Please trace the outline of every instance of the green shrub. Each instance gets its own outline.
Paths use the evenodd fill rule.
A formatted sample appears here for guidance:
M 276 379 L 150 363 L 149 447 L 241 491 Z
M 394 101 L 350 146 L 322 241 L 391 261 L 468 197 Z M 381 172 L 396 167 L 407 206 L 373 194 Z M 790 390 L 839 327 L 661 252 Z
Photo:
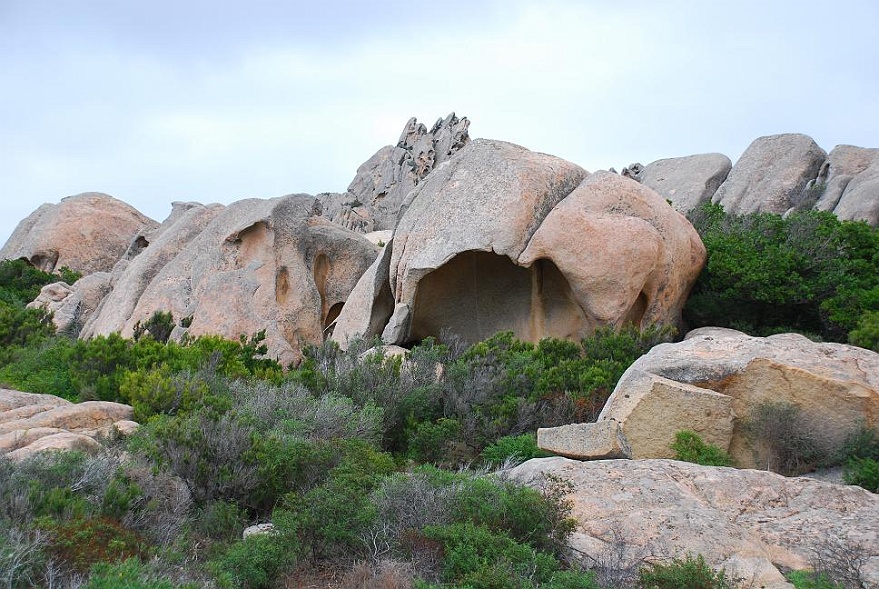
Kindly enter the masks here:
M 528 433 L 515 436 L 503 436 L 482 450 L 481 457 L 486 464 L 500 465 L 509 460 L 524 461 L 534 458 L 551 456 L 551 454 L 537 448 L 536 435 L 532 433 Z
M 32 309 L 16 306 L 0 301 L 0 346 L 6 347 L 17 346 L 30 346 L 48 338 L 56 332 L 50 316 L 42 309 Z
M 145 557 L 148 552 L 148 545 L 139 535 L 121 525 L 118 521 L 102 517 L 96 518 L 79 518 L 64 522 L 44 521 L 40 526 L 50 534 L 50 541 L 47 548 L 48 552 L 78 571 L 85 572 L 95 563 L 104 562 L 119 562 L 132 557 Z
M 715 572 L 705 561 L 701 555 L 695 557 L 689 554 L 683 559 L 674 558 L 670 563 L 655 563 L 640 570 L 639 575 L 639 584 L 642 589 L 731 589 L 734 584 L 731 580 L 727 578 L 723 570 Z
M 795 570 L 786 575 L 787 579 L 793 584 L 796 589 L 844 589 L 844 586 L 829 579 L 825 574 L 815 573 L 811 571 Z
M 208 503 L 202 507 L 198 508 L 194 517 L 194 528 L 200 534 L 216 540 L 229 540 L 240 537 L 246 526 L 247 518 L 247 513 L 235 503 L 221 500 L 217 500 Z
M 423 463 L 427 462 L 437 464 L 442 462 L 448 455 L 448 445 L 454 442 L 459 436 L 461 429 L 461 425 L 456 419 L 446 418 L 441 418 L 435 422 L 422 422 L 417 424 L 408 441 L 409 455 L 413 460 Z
M 203 376 L 198 373 L 194 374 L 188 371 L 174 372 L 166 364 L 153 368 L 143 368 L 126 372 L 121 376 L 119 384 L 119 396 L 134 408 L 133 419 L 141 423 L 159 413 L 172 414 L 189 411 L 208 396 L 210 391 L 209 384 Z
M 147 334 L 160 343 L 166 343 L 168 340 L 175 326 L 173 316 L 171 312 L 155 311 L 151 317 L 145 322 L 136 321 L 133 331 L 133 339 L 136 341 Z
M 71 378 L 68 362 L 73 345 L 67 338 L 56 336 L 39 343 L 32 343 L 25 347 L 14 347 L 3 350 L 0 354 L 4 359 L 0 368 L 0 383 L 9 388 L 26 392 L 56 395 L 71 401 L 76 401 L 80 398 Z
M 670 448 L 676 452 L 676 459 L 683 461 L 709 466 L 732 466 L 733 462 L 728 453 L 716 446 L 705 443 L 697 433 L 689 430 L 683 430 L 676 433 L 674 442 Z
M 537 551 L 530 546 L 517 542 L 503 533 L 492 530 L 485 526 L 467 522 L 427 527 L 422 532 L 424 537 L 440 544 L 442 548 L 442 577 L 445 582 L 476 589 L 506 587 L 515 588 L 532 586 L 525 579 L 538 583 L 548 582 L 559 567 L 559 563 L 550 555 Z
M 87 582 L 83 585 L 81 589 L 175 589 L 179 587 L 183 589 L 195 589 L 194 585 L 177 586 L 168 580 L 159 578 L 135 557 L 115 563 L 97 563 L 92 568 Z
M 296 553 L 295 546 L 291 544 L 290 539 L 277 534 L 258 534 L 234 543 L 221 555 L 210 562 L 209 567 L 216 577 L 221 588 L 229 589 L 265 589 L 273 586 L 278 575 L 296 562 Z
M 39 294 L 42 287 L 58 281 L 58 276 L 44 272 L 34 267 L 25 260 L 19 259 L 15 260 L 0 260 L 0 301 L 13 305 L 22 307 L 36 298 Z M 79 277 L 75 273 L 71 273 L 66 267 L 61 270 L 66 273 L 66 278 Z
M 725 213 L 719 204 L 707 204 L 694 212 L 692 220 L 707 249 L 708 259 L 687 303 L 683 314 L 691 327 L 712 326 L 731 327 L 755 335 L 767 335 L 784 331 L 797 331 L 827 340 L 845 342 L 865 313 L 879 311 L 879 231 L 862 222 L 839 221 L 832 213 L 813 211 L 797 212 L 785 217 L 768 213 L 738 216 Z M 855 339 L 863 344 L 871 342 L 872 328 L 862 325 Z
M 341 444 L 341 458 L 338 464 L 327 472 L 326 480 L 304 493 L 290 493 L 285 497 L 283 508 L 286 512 L 287 525 L 281 525 L 281 529 L 293 528 L 298 537 L 300 546 L 314 558 L 340 553 L 355 555 L 366 549 L 360 534 L 374 521 L 376 514 L 375 506 L 370 499 L 370 494 L 383 477 L 394 471 L 394 463 L 389 455 L 378 451 L 359 441 L 350 440 Z
M 879 493 L 879 461 L 871 458 L 852 458 L 845 464 L 844 477 L 845 482 L 852 485 L 858 485 L 874 493 Z

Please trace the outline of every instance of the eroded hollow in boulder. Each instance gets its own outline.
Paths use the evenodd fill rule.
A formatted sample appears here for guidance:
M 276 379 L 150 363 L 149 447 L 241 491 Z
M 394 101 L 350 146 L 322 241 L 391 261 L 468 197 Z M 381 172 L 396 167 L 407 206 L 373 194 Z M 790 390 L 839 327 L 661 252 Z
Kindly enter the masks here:
M 578 339 L 592 330 L 592 324 L 572 295 L 569 284 L 555 264 L 547 259 L 538 259 L 528 268 L 517 266 L 508 257 L 481 251 L 467 251 L 457 255 L 444 265 L 428 274 L 418 283 L 410 332 L 411 341 L 419 341 L 429 336 L 439 336 L 441 330 L 445 329 L 471 343 L 481 341 L 501 331 L 513 331 L 517 338 L 533 342 L 549 337 Z

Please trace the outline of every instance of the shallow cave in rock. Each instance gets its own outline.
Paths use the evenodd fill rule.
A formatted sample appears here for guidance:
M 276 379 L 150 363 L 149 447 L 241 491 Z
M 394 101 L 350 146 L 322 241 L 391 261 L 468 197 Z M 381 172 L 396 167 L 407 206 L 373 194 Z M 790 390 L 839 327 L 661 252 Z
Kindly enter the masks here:
M 573 296 L 569 284 L 556 265 L 548 259 L 540 259 L 528 268 L 515 265 L 508 257 L 481 251 L 468 251 L 457 255 L 447 263 L 426 275 L 418 284 L 415 299 L 410 332 L 410 341 L 419 341 L 429 336 L 438 337 L 444 329 L 470 343 L 483 340 L 501 331 L 513 331 L 517 338 L 534 342 L 546 337 L 579 338 L 591 331 L 591 322 Z

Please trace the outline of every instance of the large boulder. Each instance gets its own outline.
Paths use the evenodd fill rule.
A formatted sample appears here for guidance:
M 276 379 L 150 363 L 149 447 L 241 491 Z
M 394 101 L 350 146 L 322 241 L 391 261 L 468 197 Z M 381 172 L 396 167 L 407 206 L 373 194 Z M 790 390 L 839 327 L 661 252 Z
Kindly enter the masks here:
M 879 354 L 850 345 L 813 342 L 798 334 L 781 334 L 762 338 L 723 328 L 702 328 L 689 333 L 683 342 L 658 345 L 636 361 L 623 375 L 597 420 L 618 422 L 631 445 L 634 458 L 661 458 L 673 456 L 670 446 L 677 430 L 694 430 L 707 440 L 730 453 L 738 466 L 752 468 L 765 467 L 768 461 L 764 449 L 748 435 L 748 423 L 760 406 L 769 403 L 794 405 L 822 429 L 816 433 L 829 447 L 841 441 L 849 434 L 861 427 L 879 428 Z
M 705 249 L 693 226 L 653 191 L 634 181 L 602 170 L 587 178 L 546 216 L 517 262 L 524 266 L 554 264 L 567 284 L 578 311 L 582 313 L 579 328 L 563 335 L 579 338 L 593 331 L 595 327 L 628 323 L 643 327 L 660 324 L 677 325 L 688 295 L 705 262 Z M 551 317 L 571 325 L 577 325 L 574 318 Z
M 459 118 L 453 112 L 446 117 L 438 119 L 430 130 L 413 117 L 406 124 L 396 145 L 383 147 L 358 168 L 356 175 L 344 194 L 330 193 L 318 195 L 324 203 L 327 217 L 352 231 L 367 232 L 393 229 L 396 224 L 405 198 L 433 169 L 449 159 L 469 142 L 468 128 L 469 122 L 466 117 Z
M 225 210 L 225 206 L 216 204 L 206 206 L 196 203 L 173 203 L 171 215 L 156 229 L 139 235 L 131 249 L 114 269 L 111 280 L 111 290 L 88 317 L 95 317 L 85 323 L 80 336 L 87 338 L 124 330 L 129 318 L 133 315 L 144 293 L 162 271 L 196 239 L 217 216 Z M 184 319 L 179 315 L 175 314 L 175 319 Z M 129 329 L 125 335 L 132 334 Z
M 844 145 L 836 146 L 830 153 L 827 162 L 826 182 L 824 190 L 816 206 L 820 210 L 832 210 L 841 220 L 863 220 L 874 226 L 879 225 L 879 149 L 870 149 Z
M 45 450 L 73 450 L 94 451 L 101 447 L 98 439 L 114 434 L 131 432 L 136 426 L 130 419 L 133 413 L 131 406 L 110 402 L 96 401 L 74 404 L 62 398 L 51 395 L 26 393 L 0 388 L 0 455 L 15 460 L 21 460 Z
M 410 193 L 392 240 L 380 262 L 369 271 L 355 290 L 359 303 L 342 311 L 334 337 L 341 345 L 354 336 L 370 337 L 381 334 L 387 344 L 404 344 L 449 331 L 472 343 L 504 330 L 512 330 L 519 339 L 534 341 L 547 337 L 579 338 L 604 325 L 677 323 L 685 299 L 704 262 L 705 250 L 691 225 L 654 192 L 634 181 L 604 171 L 592 176 L 571 162 L 500 141 L 476 140 L 437 168 Z
M 286 365 L 299 361 L 302 343 L 320 343 L 356 283 L 375 258 L 380 249 L 361 236 L 323 218 L 320 200 L 308 195 L 294 195 L 265 200 L 251 199 L 236 202 L 226 207 L 193 205 L 182 206 L 169 222 L 128 259 L 121 261 L 114 274 L 114 287 L 82 331 L 83 338 L 118 332 L 130 338 L 137 323 L 147 321 L 155 312 L 170 312 L 180 323 L 173 336 L 216 334 L 235 340 L 265 330 L 269 356 Z
M 508 473 L 513 479 L 540 488 L 549 474 L 572 483 L 572 515 L 579 523 L 568 544 L 585 566 L 592 568 L 598 563 L 622 568 L 642 566 L 644 558 L 660 559 L 701 554 L 712 567 L 722 568 L 742 586 L 789 589 L 781 571 L 810 568 L 816 556 L 830 559 L 834 553 L 863 558 L 862 577 L 863 587 L 879 588 L 879 496 L 858 487 L 843 486 L 804 478 L 786 478 L 770 472 L 705 466 L 667 460 L 614 460 L 582 462 L 559 457 L 529 460 Z
M 641 183 L 671 202 L 672 206 L 679 212 L 685 214 L 705 203 L 709 202 L 719 187 L 726 179 L 732 167 L 730 159 L 723 154 L 712 153 L 657 160 L 643 167 L 638 178 Z
M 99 193 L 85 193 L 63 199 L 57 204 L 44 204 L 19 224 L 7 242 L 0 251 L 0 259 L 26 259 L 34 266 L 46 272 L 53 272 L 65 266 L 85 275 L 95 272 L 108 272 L 127 250 L 135 236 L 140 232 L 158 226 L 156 222 L 143 215 L 131 206 L 108 195 Z
M 816 177 L 827 155 L 810 137 L 800 134 L 781 134 L 755 139 L 732 168 L 727 178 L 712 197 L 712 202 L 721 204 L 727 212 L 737 214 L 760 212 L 784 213 L 796 205 L 807 184 Z

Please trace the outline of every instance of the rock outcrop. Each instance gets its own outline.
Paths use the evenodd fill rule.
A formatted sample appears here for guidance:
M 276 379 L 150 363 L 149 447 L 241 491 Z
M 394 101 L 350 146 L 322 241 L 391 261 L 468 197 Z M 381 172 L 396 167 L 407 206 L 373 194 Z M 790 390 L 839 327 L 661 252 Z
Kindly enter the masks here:
M 469 142 L 468 128 L 469 122 L 466 117 L 459 118 L 453 112 L 445 118 L 439 118 L 430 130 L 413 117 L 406 124 L 396 145 L 383 147 L 358 168 L 356 175 L 344 194 L 327 193 L 319 195 L 327 210 L 327 217 L 352 231 L 367 232 L 393 229 L 399 217 L 401 207 L 408 193 L 414 188 L 435 168 L 449 159 Z
M 743 214 L 762 212 L 783 213 L 799 204 L 797 201 L 808 183 L 816 177 L 827 155 L 810 137 L 800 134 L 783 134 L 758 138 L 753 141 L 733 167 L 728 176 L 712 198 L 712 202 L 720 203 L 728 213 Z
M 137 323 L 147 321 L 156 311 L 169 312 L 180 322 L 172 336 L 215 334 L 235 340 L 265 330 L 269 356 L 286 365 L 298 361 L 302 342 L 320 343 L 327 327 L 335 318 L 358 279 L 373 261 L 380 249 L 362 237 L 323 218 L 320 200 L 308 195 L 295 195 L 266 200 L 248 199 L 226 206 L 188 203 L 179 205 L 165 224 L 154 232 L 139 237 L 137 251 L 132 252 L 115 267 L 112 279 L 113 288 L 87 322 L 81 334 L 85 338 L 117 332 L 130 338 Z
M 879 354 L 844 344 L 816 343 L 796 334 L 783 334 L 760 338 L 723 328 L 702 328 L 689 333 L 683 342 L 658 345 L 636 361 L 621 378 L 597 420 L 618 422 L 631 446 L 633 458 L 672 458 L 674 454 L 670 447 L 678 430 L 695 430 L 707 441 L 729 452 L 739 467 L 765 468 L 768 461 L 765 449 L 748 436 L 747 424 L 758 407 L 765 403 L 783 403 L 798 406 L 803 416 L 814 416 L 821 426 L 820 434 L 831 447 L 861 426 L 879 427 Z
M 342 344 L 355 335 L 371 337 L 380 333 L 387 344 L 404 344 L 448 330 L 473 343 L 503 330 L 512 330 L 518 338 L 535 341 L 548 336 L 578 338 L 603 325 L 676 322 L 689 289 L 704 262 L 704 247 L 690 224 L 655 193 L 631 180 L 604 171 L 592 176 L 574 164 L 503 142 L 477 139 L 439 167 L 409 194 L 391 244 L 355 289 L 357 303 L 342 312 L 333 338 Z
M 53 272 L 65 266 L 85 275 L 97 272 L 109 272 L 126 251 L 137 234 L 159 225 L 129 205 L 108 195 L 99 193 L 85 193 L 63 199 L 57 204 L 43 204 L 19 224 L 10 238 L 0 251 L 0 259 L 26 259 L 35 267 L 47 272 Z
M 511 478 L 539 488 L 546 473 L 572 482 L 573 516 L 579 524 L 568 542 L 585 566 L 594 567 L 597 561 L 622 568 L 641 565 L 640 558 L 684 557 L 688 554 L 702 554 L 714 568 L 724 568 L 730 578 L 741 580 L 742 587 L 790 588 L 780 570 L 810 568 L 816 555 L 830 557 L 829 549 L 841 549 L 866 560 L 862 570 L 864 587 L 879 588 L 879 496 L 861 489 L 802 478 L 786 478 L 770 472 L 705 466 L 667 460 L 614 460 L 582 462 L 559 457 L 529 460 L 510 471 Z
M 819 189 L 823 184 L 823 190 L 815 206 L 815 209 L 833 211 L 841 220 L 863 220 L 874 226 L 879 226 L 879 149 L 868 149 L 845 145 L 839 145 L 831 151 L 825 164 L 824 178 L 820 175 L 813 190 Z
M 726 179 L 732 167 L 730 159 L 723 154 L 713 153 L 663 159 L 650 163 L 642 169 L 637 180 L 671 202 L 672 206 L 679 212 L 685 214 L 705 203 L 709 202 L 720 186 Z
M 74 404 L 57 396 L 19 392 L 0 388 L 0 454 L 14 460 L 21 460 L 44 450 L 75 450 L 93 451 L 100 448 L 99 438 L 111 435 L 115 432 L 128 433 L 137 427 L 130 419 L 134 411 L 130 406 L 112 402 L 94 401 Z
M 84 276 L 71 286 L 62 281 L 44 286 L 36 299 L 27 305 L 28 308 L 41 308 L 52 313 L 52 320 L 57 332 L 72 337 L 77 337 L 84 326 L 104 299 L 112 290 L 112 274 L 105 272 L 98 272 Z

